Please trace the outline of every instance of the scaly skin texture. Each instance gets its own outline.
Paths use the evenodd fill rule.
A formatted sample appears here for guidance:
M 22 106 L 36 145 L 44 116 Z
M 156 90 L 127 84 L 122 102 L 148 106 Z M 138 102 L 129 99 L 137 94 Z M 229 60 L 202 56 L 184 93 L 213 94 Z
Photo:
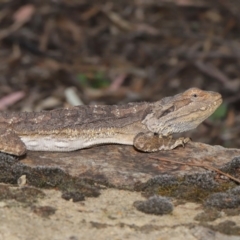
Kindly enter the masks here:
M 5 112 L 0 113 L 0 151 L 19 156 L 25 154 L 27 149 L 37 151 L 71 151 L 101 144 L 113 143 L 122 144 L 133 145 L 139 150 L 146 152 L 150 152 L 162 150 L 170 150 L 180 145 L 184 146 L 189 140 L 189 138 L 182 138 L 174 139 L 170 136 L 174 133 L 184 132 L 196 128 L 203 121 L 211 115 L 222 102 L 222 98 L 220 94 L 215 92 L 205 91 L 196 88 L 192 88 L 182 93 L 171 97 L 166 97 L 159 101 L 151 103 L 131 103 L 124 105 L 111 105 L 79 106 L 70 108 L 39 112 L 33 112 L 29 113 Z

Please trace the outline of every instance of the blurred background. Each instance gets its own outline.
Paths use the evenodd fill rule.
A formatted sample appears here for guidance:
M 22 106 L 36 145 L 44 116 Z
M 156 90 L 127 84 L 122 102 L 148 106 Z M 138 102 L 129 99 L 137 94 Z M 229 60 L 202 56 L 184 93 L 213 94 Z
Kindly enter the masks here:
M 31 111 L 49 110 L 56 108 L 82 104 L 119 104 L 136 101 L 153 101 L 182 92 L 188 88 L 193 87 L 219 92 L 223 95 L 224 103 L 213 116 L 195 130 L 185 134 L 194 140 L 212 144 L 217 144 L 227 147 L 240 147 L 240 40 L 240 0 L 137 0 L 131 1 L 123 0 L 119 1 L 99 0 L 36 0 L 30 1 L 0 0 L 0 110 Z

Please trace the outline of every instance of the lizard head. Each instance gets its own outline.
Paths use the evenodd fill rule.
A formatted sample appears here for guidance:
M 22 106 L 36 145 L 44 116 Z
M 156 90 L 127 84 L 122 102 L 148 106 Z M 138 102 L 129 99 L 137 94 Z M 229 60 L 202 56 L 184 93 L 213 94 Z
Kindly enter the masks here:
M 146 117 L 143 122 L 147 127 L 150 131 L 159 133 L 164 136 L 167 136 L 174 133 L 184 132 L 195 128 L 202 122 L 212 114 L 219 106 L 222 102 L 222 98 L 220 94 L 215 92 L 210 91 L 206 91 L 196 88 L 190 88 L 184 92 L 176 95 L 172 97 L 168 97 L 161 100 L 153 104 L 153 112 Z
M 175 109 L 181 108 L 182 106 L 181 102 L 186 102 L 189 106 L 191 108 L 193 107 L 199 109 L 201 113 L 202 112 L 203 112 L 209 116 L 219 107 L 222 102 L 222 97 L 219 93 L 210 91 L 206 91 L 196 88 L 191 88 L 180 94 L 176 95 L 176 99 L 174 105 L 175 105 Z

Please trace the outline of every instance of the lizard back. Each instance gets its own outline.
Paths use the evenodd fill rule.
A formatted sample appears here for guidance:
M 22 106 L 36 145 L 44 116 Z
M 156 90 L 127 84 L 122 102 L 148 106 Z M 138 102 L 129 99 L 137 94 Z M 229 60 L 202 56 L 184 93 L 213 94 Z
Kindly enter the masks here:
M 139 122 L 151 111 L 148 103 L 142 102 L 144 103 L 131 103 L 123 105 L 103 105 L 77 106 L 75 107 L 58 109 L 50 111 L 34 112 L 9 112 L 5 111 L 0 113 L 0 124 L 6 124 L 20 135 L 24 134 L 46 132 L 50 133 L 66 129 L 74 129 L 76 128 L 84 130 L 102 128 L 121 128 L 133 123 L 134 122 Z

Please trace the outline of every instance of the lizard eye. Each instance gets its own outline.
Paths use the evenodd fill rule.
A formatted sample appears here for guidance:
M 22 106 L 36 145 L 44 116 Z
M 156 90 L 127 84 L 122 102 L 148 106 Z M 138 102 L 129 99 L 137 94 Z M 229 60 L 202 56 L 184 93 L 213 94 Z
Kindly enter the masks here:
M 191 95 L 195 98 L 199 96 L 196 94 Z

